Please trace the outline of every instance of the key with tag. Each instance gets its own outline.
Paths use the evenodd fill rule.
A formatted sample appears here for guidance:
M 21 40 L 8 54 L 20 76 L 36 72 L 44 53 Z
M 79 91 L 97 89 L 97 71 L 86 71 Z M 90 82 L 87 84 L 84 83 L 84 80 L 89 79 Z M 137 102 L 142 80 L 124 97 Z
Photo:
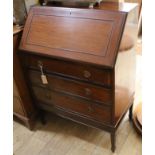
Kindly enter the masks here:
M 43 66 L 41 64 L 39 65 L 41 72 L 41 79 L 43 84 L 48 84 L 47 78 L 43 71 Z
M 48 83 L 46 75 L 42 74 L 41 77 L 43 85 L 44 84 L 48 84 Z

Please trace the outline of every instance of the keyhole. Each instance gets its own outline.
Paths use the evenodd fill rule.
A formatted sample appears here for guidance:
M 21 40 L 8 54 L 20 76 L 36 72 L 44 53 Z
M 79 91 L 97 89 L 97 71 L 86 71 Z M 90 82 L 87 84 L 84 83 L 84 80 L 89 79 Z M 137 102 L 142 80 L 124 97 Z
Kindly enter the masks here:
M 71 9 L 70 11 L 70 16 L 71 14 Z

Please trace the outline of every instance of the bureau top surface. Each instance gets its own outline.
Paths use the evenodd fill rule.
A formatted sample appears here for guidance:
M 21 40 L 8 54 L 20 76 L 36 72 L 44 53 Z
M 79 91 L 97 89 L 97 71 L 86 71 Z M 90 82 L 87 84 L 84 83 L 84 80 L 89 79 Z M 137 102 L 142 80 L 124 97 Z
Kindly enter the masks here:
M 20 50 L 24 51 L 27 53 L 32 53 L 56 58 L 82 62 L 94 64 L 109 67 L 114 67 L 115 62 L 121 39 L 127 14 L 124 12 L 103 10 L 93 9 L 83 9 L 71 8 L 49 7 L 35 7 L 31 9 L 29 14 L 25 25 L 23 34 L 22 39 L 20 45 Z

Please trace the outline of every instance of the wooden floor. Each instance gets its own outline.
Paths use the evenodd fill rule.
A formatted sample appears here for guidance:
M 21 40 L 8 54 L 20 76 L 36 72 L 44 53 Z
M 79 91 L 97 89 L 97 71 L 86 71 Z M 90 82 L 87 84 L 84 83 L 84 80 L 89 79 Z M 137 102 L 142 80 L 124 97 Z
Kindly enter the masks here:
M 47 119 L 47 124 L 43 126 L 39 121 L 37 124 L 34 131 L 30 131 L 25 127 L 18 123 L 14 121 L 14 155 L 109 155 L 113 154 L 110 149 L 110 134 L 106 133 L 106 132 L 81 125 L 68 120 L 63 119 L 57 116 L 48 114 Z M 119 128 L 117 132 L 117 147 L 116 151 L 113 155 L 142 155 L 142 150 L 141 137 L 136 133 L 131 122 L 130 123 L 128 119 L 127 115 Z
M 128 115 L 126 115 L 122 123 L 118 129 L 117 133 L 116 144 L 116 153 L 111 153 L 110 134 L 106 132 L 81 125 L 68 120 L 66 120 L 54 115 L 47 114 L 47 124 L 43 126 L 38 120 L 34 131 L 30 131 L 25 127 L 18 123 L 14 121 L 13 127 L 14 129 L 13 136 L 14 134 L 14 155 L 142 155 L 142 141 L 140 136 L 136 132 L 132 124 L 128 119 Z M 138 67 L 136 87 L 136 97 L 135 101 L 136 103 L 140 100 L 141 92 L 141 80 L 140 71 L 141 58 L 140 54 L 137 58 Z

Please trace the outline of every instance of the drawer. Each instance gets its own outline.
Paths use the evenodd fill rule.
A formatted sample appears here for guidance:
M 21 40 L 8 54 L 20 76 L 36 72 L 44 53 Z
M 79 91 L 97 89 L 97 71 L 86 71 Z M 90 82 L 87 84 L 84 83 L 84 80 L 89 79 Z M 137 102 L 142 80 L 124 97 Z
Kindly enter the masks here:
M 111 119 L 111 107 L 107 106 L 103 106 L 92 103 L 94 102 L 89 102 L 85 100 L 81 99 L 68 95 L 62 93 L 58 93 L 54 91 L 52 91 L 38 87 L 32 87 L 35 99 L 38 101 L 36 102 L 41 102 L 42 104 L 46 104 L 51 105 L 52 108 L 54 106 L 62 108 L 68 111 L 71 111 L 78 114 L 83 115 L 97 121 L 104 123 L 110 123 Z
M 49 88 L 50 89 L 71 94 L 75 95 L 89 99 L 93 100 L 97 102 L 101 102 L 102 105 L 102 101 L 105 104 L 111 104 L 112 98 L 112 93 L 111 89 L 107 89 L 102 87 L 93 85 L 88 83 L 81 82 L 74 80 L 69 79 L 51 74 L 46 74 L 47 79 L 48 83 L 49 84 L 43 84 L 41 80 L 41 73 L 36 71 L 30 70 L 29 73 L 29 78 L 31 82 L 32 85 L 36 85 Z
M 110 70 L 106 69 L 100 69 L 92 66 L 79 64 L 74 62 L 70 62 L 57 60 L 55 59 L 42 57 L 38 56 L 28 55 L 24 55 L 23 61 L 26 66 L 40 70 L 40 67 L 38 66 L 42 65 L 44 72 L 52 72 L 61 75 L 69 77 L 83 80 L 91 82 L 98 83 L 105 86 L 110 87 L 112 82 L 112 78 Z

